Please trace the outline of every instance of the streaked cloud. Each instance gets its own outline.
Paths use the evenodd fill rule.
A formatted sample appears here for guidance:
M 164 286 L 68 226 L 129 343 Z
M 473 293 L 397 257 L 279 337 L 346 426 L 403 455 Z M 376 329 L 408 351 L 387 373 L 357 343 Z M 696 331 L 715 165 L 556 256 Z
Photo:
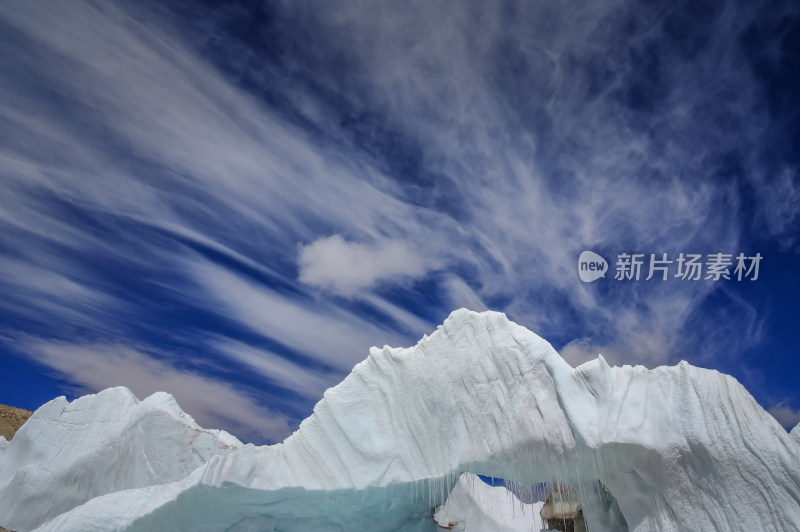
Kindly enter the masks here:
M 184 411 L 188 412 L 203 428 L 223 428 L 233 433 L 242 434 L 249 439 L 281 441 L 291 433 L 289 419 L 284 415 L 258 404 L 252 397 L 238 391 L 232 386 L 189 370 L 182 370 L 174 367 L 174 361 L 160 360 L 133 348 L 122 345 L 72 344 L 35 339 L 27 339 L 20 347 L 37 361 L 58 372 L 85 393 L 93 393 L 112 386 L 125 386 L 132 390 L 137 397 L 142 399 L 158 391 L 167 391 L 174 396 Z
M 335 385 L 344 378 L 341 373 L 316 369 L 301 365 L 264 349 L 255 348 L 242 342 L 228 339 L 221 339 L 213 344 L 219 352 L 255 371 L 263 378 L 281 387 L 298 393 L 314 400 L 319 400 L 326 389 Z
M 171 357 L 155 360 L 144 347 L 128 351 L 118 345 L 155 346 L 177 342 L 209 358 L 242 364 L 279 389 L 295 391 L 308 403 L 365 356 L 370 345 L 411 345 L 456 307 L 499 310 L 563 347 L 562 352 L 573 364 L 603 353 L 610 362 L 658 365 L 689 356 L 707 365 L 729 362 L 763 339 L 762 318 L 745 299 L 709 283 L 619 283 L 610 290 L 579 282 L 574 267 L 579 252 L 738 252 L 750 223 L 791 251 L 796 244 L 797 169 L 783 161 L 777 174 L 760 167 L 761 139 L 771 120 L 739 42 L 756 10 L 706 5 L 686 21 L 680 4 L 548 2 L 379 2 L 369 7 L 346 2 L 268 4 L 277 23 L 240 36 L 226 28 L 244 13 L 225 5 L 186 19 L 165 6 L 77 1 L 64 4 L 13 2 L 0 5 L 0 20 L 9 37 L 0 44 L 0 134 L 0 178 L 5 194 L 0 206 L 0 285 L 4 291 L 3 314 L 27 324 L 44 343 L 29 355 L 64 373 L 80 356 L 100 369 L 67 373 L 88 388 L 115 380 L 105 366 L 143 364 L 136 381 L 158 372 L 175 377 L 153 381 L 177 388 L 207 421 L 225 416 L 189 393 L 188 383 L 215 385 L 243 410 L 259 412 L 237 389 L 237 377 L 224 371 L 192 373 Z M 269 434 L 283 430 L 276 420 Z
M 254 332 L 277 341 L 320 362 L 342 371 L 349 372 L 353 365 L 367 356 L 369 347 L 373 345 L 402 345 L 405 339 L 402 335 L 378 324 L 320 299 L 309 298 L 303 295 L 292 297 L 277 292 L 210 262 L 199 262 L 189 265 L 199 285 L 206 293 L 206 297 L 222 304 L 219 312 L 245 325 Z

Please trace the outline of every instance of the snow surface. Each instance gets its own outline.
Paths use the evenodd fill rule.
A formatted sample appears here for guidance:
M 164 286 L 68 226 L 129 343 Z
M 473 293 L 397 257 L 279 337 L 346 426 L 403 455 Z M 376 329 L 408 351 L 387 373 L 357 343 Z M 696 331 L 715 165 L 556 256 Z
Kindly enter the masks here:
M 790 435 L 791 436 L 799 443 L 800 443 L 800 424 L 798 424 L 791 430 Z
M 440 527 L 465 532 L 482 532 L 486 531 L 503 532 L 528 532 L 532 530 L 537 532 L 543 528 L 540 512 L 544 502 L 526 504 L 521 501 L 510 491 L 502 486 L 490 486 L 471 473 L 463 473 L 450 493 L 445 503 L 435 510 L 434 519 Z
M 673 367 L 610 367 L 602 357 L 572 369 L 545 340 L 496 312 L 455 311 L 436 332 L 409 349 L 374 348 L 343 382 L 327 391 L 308 419 L 283 443 L 267 447 L 237 446 L 217 433 L 207 433 L 198 458 L 189 450 L 201 432 L 178 427 L 187 420 L 176 413 L 161 417 L 156 429 L 140 425 L 134 445 L 129 444 L 134 399 L 106 401 L 83 397 L 70 405 L 59 399 L 42 407 L 0 455 L 0 521 L 5 526 L 25 531 L 51 518 L 39 528 L 52 531 L 259 530 L 437 530 L 432 516 L 465 471 L 524 483 L 555 482 L 576 484 L 587 524 L 592 531 L 751 530 L 800 531 L 800 447 L 734 378 L 683 363 Z M 158 464 L 167 471 L 153 475 L 146 464 Z M 172 429 L 175 435 L 165 446 L 159 440 Z M 80 434 L 90 429 L 95 436 L 89 440 Z M 166 466 L 183 459 L 182 468 Z M 61 414 L 73 406 L 72 416 Z

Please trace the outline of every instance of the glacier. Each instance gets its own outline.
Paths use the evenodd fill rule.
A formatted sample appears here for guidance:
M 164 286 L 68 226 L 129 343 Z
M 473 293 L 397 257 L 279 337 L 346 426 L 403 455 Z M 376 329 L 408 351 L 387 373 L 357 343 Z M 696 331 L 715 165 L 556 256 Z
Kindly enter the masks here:
M 373 348 L 341 383 L 326 391 L 312 413 L 285 442 L 269 446 L 243 445 L 227 433 L 200 429 L 167 394 L 157 394 L 140 402 L 125 389 L 115 388 L 68 403 L 61 397 L 40 408 L 10 442 L 0 442 L 0 525 L 15 530 L 145 531 L 440 530 L 435 517 L 453 516 L 454 527 L 476 530 L 480 519 L 492 519 L 491 510 L 463 484 L 470 473 L 502 478 L 517 487 L 550 481 L 575 487 L 589 531 L 800 530 L 800 451 L 796 428 L 790 436 L 733 377 L 682 362 L 673 367 L 610 367 L 601 356 L 573 369 L 548 342 L 497 312 L 474 313 L 463 309 L 453 312 L 436 331 L 409 348 Z M 495 516 L 496 530 L 514 530 L 517 520 L 505 524 Z M 524 503 L 515 494 L 494 508 Z

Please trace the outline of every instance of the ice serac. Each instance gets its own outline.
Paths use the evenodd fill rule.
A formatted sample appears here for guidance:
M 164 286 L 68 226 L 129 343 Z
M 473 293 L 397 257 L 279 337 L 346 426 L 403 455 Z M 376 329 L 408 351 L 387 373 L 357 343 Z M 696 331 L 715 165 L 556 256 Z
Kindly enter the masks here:
M 498 313 L 454 312 L 437 331 L 409 349 L 374 348 L 343 382 L 327 391 L 308 419 L 283 443 L 267 447 L 248 446 L 220 453 L 180 481 L 101 495 L 45 523 L 40 530 L 142 530 L 372 530 L 437 530 L 432 516 L 465 471 L 525 483 L 553 482 L 575 486 L 589 530 L 681 531 L 692 530 L 741 531 L 800 531 L 800 447 L 734 378 L 685 364 L 648 370 L 642 367 L 610 367 L 602 357 L 572 369 L 546 341 Z M 70 479 L 61 479 L 62 486 L 81 485 L 79 468 Z M 15 457 L 18 468 L 31 458 Z M 31 486 L 42 481 L 31 476 Z M 66 453 L 62 460 L 75 463 Z
M 9 442 L 0 446 L 0 525 L 13 530 L 30 530 L 55 517 L 100 495 L 122 490 L 172 482 L 184 478 L 216 454 L 243 446 L 236 438 L 223 431 L 203 430 L 181 409 L 170 395 L 159 392 L 140 402 L 128 389 L 120 387 L 82 397 L 70 403 L 63 397 L 57 398 L 38 409 Z
M 791 430 L 790 435 L 796 441 L 800 444 L 800 423 L 797 425 Z

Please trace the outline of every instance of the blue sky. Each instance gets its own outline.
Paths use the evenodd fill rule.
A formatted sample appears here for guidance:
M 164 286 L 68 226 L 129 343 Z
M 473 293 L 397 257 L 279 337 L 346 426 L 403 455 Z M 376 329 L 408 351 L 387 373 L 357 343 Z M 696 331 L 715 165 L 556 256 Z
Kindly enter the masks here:
M 655 366 L 683 360 L 732 374 L 787 427 L 800 421 L 798 305 L 800 254 L 800 11 L 794 2 L 708 2 L 696 1 L 374 2 L 5 2 L 0 8 L 0 364 L 0 402 L 32 409 L 62 393 L 70 397 L 125 384 L 141 397 L 165 389 L 204 426 L 224 428 L 250 442 L 280 441 L 307 416 L 326 388 L 340 381 L 373 345 L 410 346 L 458 307 L 499 310 L 547 339 L 574 365 L 602 353 L 611 363 Z M 619 253 L 741 253 L 764 256 L 757 281 L 579 281 L 576 260 L 582 250 L 595 250 L 613 263 Z

